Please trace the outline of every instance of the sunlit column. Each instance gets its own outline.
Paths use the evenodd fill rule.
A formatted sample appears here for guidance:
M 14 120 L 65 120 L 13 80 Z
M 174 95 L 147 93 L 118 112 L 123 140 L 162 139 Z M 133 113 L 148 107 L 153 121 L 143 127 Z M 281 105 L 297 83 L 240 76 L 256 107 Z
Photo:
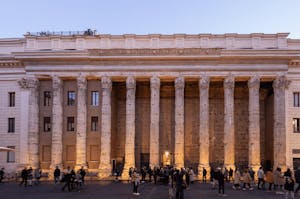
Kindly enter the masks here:
M 175 151 L 174 155 L 175 161 L 175 166 L 176 168 L 180 168 L 184 167 L 184 91 L 185 81 L 183 77 L 179 77 L 175 79 Z
M 105 178 L 111 175 L 112 171 L 111 158 L 111 97 L 112 83 L 110 78 L 108 77 L 102 77 L 101 80 L 102 96 L 102 100 L 101 121 L 101 150 L 100 157 L 99 172 L 98 176 L 101 178 Z
M 80 74 L 78 78 L 77 79 L 78 92 L 77 103 L 77 126 L 76 131 L 77 129 L 76 138 L 76 169 L 80 169 L 82 166 L 85 167 L 87 162 L 86 159 L 86 131 L 87 123 L 86 125 L 87 115 L 87 98 L 86 94 L 87 88 L 87 82 L 86 77 L 81 74 Z
M 150 167 L 152 168 L 155 166 L 159 166 L 159 113 L 160 93 L 160 80 L 157 76 L 153 76 L 150 81 L 151 87 L 151 101 L 150 126 Z
M 131 76 L 127 78 L 126 83 L 127 94 L 126 95 L 126 127 L 125 148 L 125 162 L 124 169 L 122 175 L 123 178 L 128 178 L 128 172 L 131 167 L 135 168 L 135 97 L 136 87 L 136 83 L 135 78 Z
M 224 81 L 224 165 L 226 168 L 230 168 L 234 169 L 235 167 L 235 146 L 234 125 L 234 90 L 235 80 L 233 76 L 229 75 Z
M 210 174 L 209 155 L 209 86 L 210 82 L 209 77 L 205 76 L 203 76 L 199 81 L 200 106 L 199 115 L 199 125 L 200 123 L 199 130 L 199 159 L 198 172 L 199 176 L 202 176 L 202 172 L 204 167 L 206 169 L 208 174 Z

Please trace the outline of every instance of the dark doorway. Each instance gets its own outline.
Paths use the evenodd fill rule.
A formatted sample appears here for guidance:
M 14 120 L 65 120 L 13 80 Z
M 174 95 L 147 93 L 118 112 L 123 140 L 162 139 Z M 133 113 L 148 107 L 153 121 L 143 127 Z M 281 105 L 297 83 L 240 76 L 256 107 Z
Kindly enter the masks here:
M 298 169 L 300 165 L 300 158 L 293 158 L 293 166 L 294 170 Z
M 141 153 L 140 156 L 140 168 L 144 167 L 145 166 L 147 168 L 149 168 L 150 154 L 151 153 Z

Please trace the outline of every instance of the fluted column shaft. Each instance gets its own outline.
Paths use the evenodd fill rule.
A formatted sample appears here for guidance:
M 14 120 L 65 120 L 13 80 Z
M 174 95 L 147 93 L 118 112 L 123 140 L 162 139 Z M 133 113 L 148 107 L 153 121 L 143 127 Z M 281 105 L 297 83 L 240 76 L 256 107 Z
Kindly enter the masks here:
M 185 82 L 183 77 L 177 77 L 175 81 L 175 151 L 174 155 L 175 161 L 175 166 L 176 168 L 180 168 L 184 167 L 184 90 Z
M 200 106 L 199 115 L 199 125 L 200 123 L 199 130 L 199 161 L 198 170 L 199 176 L 202 176 L 202 172 L 204 167 L 208 172 L 208 174 L 210 173 L 209 158 L 209 82 L 209 77 L 203 76 L 199 81 Z
M 56 166 L 62 167 L 62 143 L 63 123 L 63 103 L 62 86 L 63 82 L 59 77 L 55 76 L 52 79 L 53 94 L 52 115 L 52 137 L 51 158 L 51 169 L 55 169 Z
M 235 145 L 234 126 L 234 86 L 235 82 L 234 77 L 231 75 L 224 80 L 224 166 L 227 168 L 235 168 Z
M 248 81 L 249 95 L 249 148 L 249 166 L 253 168 L 253 170 L 257 172 L 260 166 L 261 161 L 260 154 L 260 104 L 259 97 L 260 79 L 258 76 L 254 76 Z
M 150 81 L 151 87 L 151 98 L 150 123 L 150 167 L 152 168 L 155 166 L 159 166 L 159 111 L 160 105 L 159 107 L 160 99 L 160 80 L 158 77 L 154 76 L 155 77 L 152 77 Z
M 111 158 L 111 97 L 112 83 L 110 78 L 108 77 L 102 77 L 101 80 L 102 101 L 101 120 L 101 149 L 100 158 L 99 171 L 99 175 L 97 175 L 101 178 L 105 178 L 108 177 L 111 173 L 112 171 Z
M 81 75 L 77 78 L 78 93 L 77 102 L 77 126 L 76 131 L 77 129 L 76 138 L 76 169 L 80 169 L 83 165 L 85 167 L 87 162 L 86 159 L 86 131 L 87 123 L 86 125 L 87 115 L 87 98 L 86 94 L 87 88 L 87 81 L 85 77 Z
M 280 167 L 283 169 L 287 168 L 286 167 L 286 137 L 285 116 L 285 90 L 288 86 L 289 83 L 285 76 L 281 75 L 275 79 L 273 83 L 274 95 L 274 125 L 273 130 L 274 136 L 274 168 Z
M 18 82 L 22 89 L 28 89 L 29 91 L 29 112 L 28 119 L 29 117 L 28 132 L 28 162 L 30 166 L 34 168 L 38 168 L 40 166 L 39 163 L 39 105 L 38 101 L 39 91 L 38 92 L 39 86 L 39 80 L 34 77 L 27 77 L 22 79 Z
M 126 127 L 125 148 L 125 162 L 124 169 L 122 175 L 123 178 L 128 178 L 128 172 L 131 167 L 135 168 L 135 102 L 136 82 L 134 78 L 135 77 L 128 77 L 126 81 L 126 87 L 127 91 L 126 98 Z

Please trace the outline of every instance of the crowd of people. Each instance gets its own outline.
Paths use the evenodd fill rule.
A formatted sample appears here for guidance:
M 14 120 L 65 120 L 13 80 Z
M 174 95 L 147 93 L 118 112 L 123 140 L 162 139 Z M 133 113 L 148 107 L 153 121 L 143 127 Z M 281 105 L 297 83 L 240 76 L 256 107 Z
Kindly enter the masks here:
M 281 168 L 274 169 L 270 168 L 265 170 L 261 166 L 256 173 L 252 168 L 240 169 L 237 166 L 234 171 L 231 167 L 228 169 L 222 166 L 209 169 L 211 187 L 218 190 L 219 195 L 226 196 L 225 191 L 225 183 L 232 183 L 232 189 L 237 190 L 247 190 L 252 191 L 255 187 L 259 190 L 266 191 L 273 191 L 277 194 L 285 194 L 286 198 L 290 197 L 294 199 L 295 195 L 300 189 L 300 167 L 294 172 L 289 169 L 283 172 Z M 185 168 L 177 169 L 172 166 L 167 166 L 163 167 L 156 167 L 152 168 L 146 167 L 142 167 L 139 173 L 136 168 L 130 168 L 128 173 L 129 179 L 133 186 L 133 195 L 139 195 L 138 188 L 140 184 L 147 182 L 157 184 L 170 185 L 169 194 L 177 199 L 184 199 L 184 189 L 190 189 L 190 184 L 193 184 L 195 180 L 195 174 L 193 168 Z M 66 188 L 69 192 L 73 190 L 80 191 L 85 182 L 86 172 L 83 167 L 76 172 L 69 167 L 63 172 L 57 166 L 53 173 L 54 181 L 55 184 L 63 183 L 61 189 L 63 192 Z M 19 185 L 27 187 L 28 186 L 39 185 L 42 174 L 40 167 L 35 169 L 25 167 L 21 172 L 21 180 Z M 207 177 L 208 171 L 203 167 L 200 174 L 203 183 L 207 183 Z M 0 168 L 0 184 L 4 178 L 5 174 L 4 168 Z

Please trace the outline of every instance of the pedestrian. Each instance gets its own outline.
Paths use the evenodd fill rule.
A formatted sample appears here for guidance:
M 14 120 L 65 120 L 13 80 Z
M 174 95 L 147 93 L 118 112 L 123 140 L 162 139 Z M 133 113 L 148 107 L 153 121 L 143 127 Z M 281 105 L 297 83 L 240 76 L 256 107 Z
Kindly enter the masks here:
M 141 182 L 144 183 L 145 181 L 146 176 L 147 172 L 146 171 L 146 167 L 145 166 L 141 168 L 141 172 L 142 178 Z
M 65 182 L 64 186 L 62 187 L 62 191 L 64 191 L 67 186 L 69 193 L 71 190 L 71 186 L 72 176 L 71 171 L 72 171 L 68 165 L 67 170 L 64 174 L 63 180 L 61 181 Z
M 184 171 L 185 179 L 187 187 L 188 190 L 190 185 L 190 180 L 189 169 L 187 168 L 186 170 L 182 170 Z
M 135 171 L 133 171 L 132 176 L 133 190 L 133 194 L 136 195 L 140 195 L 140 193 L 138 191 L 138 187 L 140 183 L 140 179 L 139 174 Z
M 300 189 L 300 165 L 296 171 L 295 170 L 295 174 L 294 177 L 295 175 L 295 180 L 297 184 L 297 187 L 295 191 L 295 194 L 297 194 Z
M 249 173 L 251 178 L 251 182 L 253 182 L 254 184 L 255 187 L 255 179 L 254 180 L 255 173 L 252 168 L 251 166 L 249 169 Z
M 233 188 L 234 190 L 239 189 L 240 189 L 241 177 L 241 176 L 240 172 L 238 168 L 236 168 L 234 173 L 233 184 L 234 182 Z
M 264 179 L 264 174 L 263 167 L 260 167 L 257 173 L 258 177 L 258 185 L 257 186 L 259 190 L 262 189 L 264 189 L 265 182 Z
M 40 168 L 36 168 L 34 171 L 35 184 L 38 185 L 40 183 L 40 179 L 42 174 L 42 172 Z
M 24 168 L 21 172 L 21 176 L 22 180 L 20 184 L 21 187 L 24 183 L 25 188 L 26 187 L 27 187 L 28 173 L 27 169 L 25 166 Z
M 2 181 L 4 178 L 4 173 L 5 175 L 4 168 L 1 168 L 0 173 L 0 183 L 2 183 Z
M 272 190 L 272 186 L 274 183 L 274 175 L 272 171 L 272 168 L 270 168 L 266 173 L 266 182 L 267 182 L 269 186 L 268 190 L 271 191 Z
M 149 182 L 152 182 L 153 171 L 151 167 L 149 167 L 148 172 L 149 178 Z
M 190 167 L 189 172 L 190 183 L 193 184 L 195 180 L 195 174 L 192 168 L 191 169 Z
M 202 174 L 203 178 L 202 179 L 205 184 L 206 182 L 207 171 L 204 166 L 203 169 Z
M 215 171 L 213 167 L 211 167 L 210 174 L 210 182 L 213 183 L 214 177 L 214 173 Z
M 233 180 L 231 181 L 235 180 L 233 178 L 233 170 L 230 166 L 229 173 L 229 181 Z
M 185 176 L 185 172 L 182 167 L 181 171 L 177 170 L 175 172 L 176 189 L 176 199 L 184 199 L 184 189 L 187 187 L 183 179 L 184 174 Z
M 275 189 L 277 194 L 284 194 L 283 190 L 283 186 L 285 183 L 284 175 L 282 174 L 281 169 L 282 168 L 277 168 L 274 173 L 274 189 Z M 277 191 L 277 187 L 279 187 L 279 191 Z
M 154 177 L 153 175 L 154 179 L 154 183 L 157 184 L 157 176 L 159 175 L 159 171 L 158 167 L 154 167 Z
M 28 173 L 28 185 L 31 186 L 32 186 L 33 176 L 33 170 L 31 166 L 27 171 Z
M 83 179 L 82 181 L 83 177 L 82 179 L 81 169 L 77 171 L 75 182 L 76 182 L 77 191 L 80 192 L 81 187 L 82 189 Z
M 56 169 L 54 171 L 54 181 L 56 185 L 58 182 L 59 182 L 61 174 L 61 172 L 58 166 L 56 166 Z
M 217 173 L 215 175 L 217 176 L 219 187 L 218 191 L 219 195 L 226 196 L 225 191 L 225 185 L 224 187 L 225 181 L 225 169 L 224 167 L 220 168 L 219 166 Z
M 85 183 L 86 170 L 85 172 L 83 165 L 79 171 L 80 176 L 81 174 L 81 179 L 83 186 Z
M 286 181 L 284 186 L 285 190 L 285 198 L 288 199 L 288 196 L 291 195 L 291 198 L 294 199 L 294 181 L 292 177 L 290 176 L 286 176 Z
M 248 169 L 245 169 L 243 175 L 243 190 L 245 191 L 247 187 L 249 190 L 253 190 L 253 188 L 251 186 L 251 177 L 249 173 Z

